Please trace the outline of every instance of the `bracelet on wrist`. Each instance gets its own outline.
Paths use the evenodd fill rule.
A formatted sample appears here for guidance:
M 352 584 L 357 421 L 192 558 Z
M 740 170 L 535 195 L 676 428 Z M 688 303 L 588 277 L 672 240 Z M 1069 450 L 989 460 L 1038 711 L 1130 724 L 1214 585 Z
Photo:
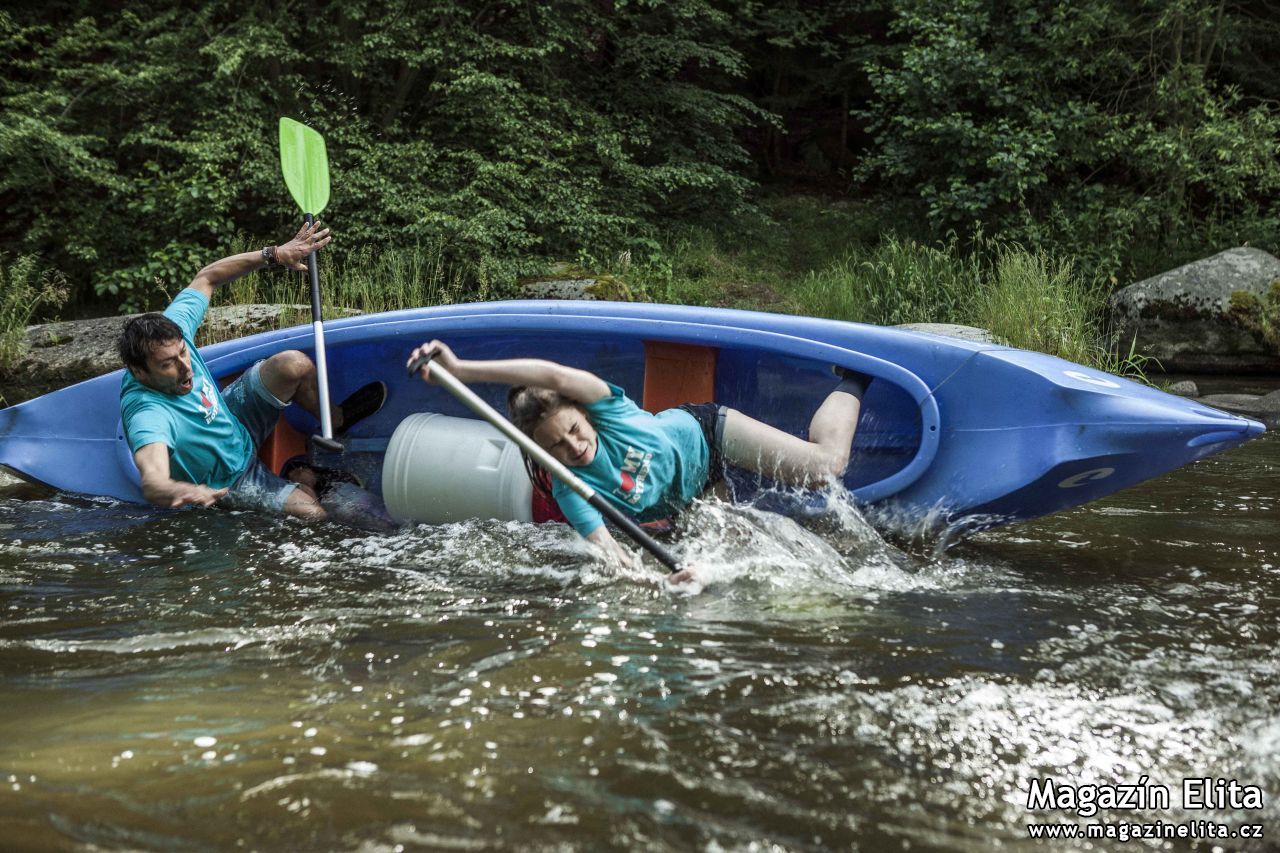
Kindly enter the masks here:
M 272 268 L 280 265 L 276 255 L 277 247 L 273 245 L 265 246 L 261 249 L 261 255 L 267 267 Z

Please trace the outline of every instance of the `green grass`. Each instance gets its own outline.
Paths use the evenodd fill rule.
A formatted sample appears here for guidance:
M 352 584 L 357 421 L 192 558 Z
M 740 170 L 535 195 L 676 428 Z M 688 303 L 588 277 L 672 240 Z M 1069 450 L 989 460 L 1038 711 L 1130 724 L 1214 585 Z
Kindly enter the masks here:
M 794 296 L 798 280 L 848 252 L 851 248 L 875 243 L 886 224 L 883 207 L 805 196 L 786 196 L 766 200 L 760 205 L 765 216 L 726 223 L 716 230 L 687 227 L 668 233 L 657 254 L 621 268 L 616 262 L 597 263 L 598 269 L 625 277 L 634 289 L 653 301 L 690 305 L 708 305 L 777 311 L 795 311 L 800 307 Z
M 853 205 L 831 206 L 828 201 L 787 197 L 768 206 L 773 221 L 730 234 L 687 230 L 669 240 L 658 258 L 629 270 L 612 270 L 639 285 L 638 290 L 654 300 L 682 304 L 745 307 L 885 325 L 909 323 L 954 323 L 984 328 L 1011 345 L 1055 355 L 1112 372 L 1144 379 L 1142 358 L 1112 350 L 1108 340 L 1106 299 L 1114 282 L 1082 273 L 1071 260 L 1044 249 L 977 235 L 966 244 L 954 235 L 939 243 L 921 240 L 904 217 L 886 216 L 877 208 Z
M 921 239 L 910 218 L 882 204 L 846 203 L 791 195 L 764 203 L 765 216 L 725 225 L 718 230 L 686 227 L 670 233 L 658 251 L 636 259 L 628 250 L 581 254 L 574 264 L 545 264 L 548 273 L 612 276 L 637 299 L 678 304 L 746 308 L 887 325 L 907 323 L 957 323 L 985 328 L 1010 345 L 1044 352 L 1107 370 L 1142 377 L 1141 359 L 1112 352 L 1105 336 L 1106 298 L 1112 282 L 1086 278 L 1071 260 L 1041 249 L 977 235 L 967 243 L 952 235 L 941 243 Z M 321 287 L 329 317 L 344 309 L 365 313 L 509 296 L 515 267 L 488 262 L 460 266 L 449 261 L 442 245 L 404 248 L 359 250 L 331 263 L 321 256 Z M 303 306 L 281 318 L 282 326 L 310 321 L 309 298 L 305 275 L 278 272 L 250 275 L 229 286 L 225 302 L 289 304 Z M 222 338 L 236 336 L 235 329 L 219 332 Z
M 1107 289 L 1102 282 L 1085 280 L 1078 272 L 1071 260 L 1054 257 L 1044 250 L 1028 250 L 1015 243 L 996 246 L 988 271 L 973 305 L 971 324 L 988 329 L 999 339 L 1017 347 L 1055 355 L 1068 360 L 1107 369 L 1118 366 L 1112 359 L 1098 318 L 1105 316 Z
M 794 294 L 800 313 L 837 319 L 886 325 L 909 323 L 968 323 L 968 308 L 982 287 L 979 256 L 960 252 L 954 239 L 944 245 L 928 246 L 890 234 L 877 244 L 853 249 L 848 254 L 805 276 Z
M 323 310 L 330 319 L 349 312 L 370 313 L 495 298 L 495 265 L 485 261 L 470 265 L 451 264 L 439 245 L 384 250 L 371 248 L 358 249 L 337 262 L 320 254 L 319 276 Z M 280 328 L 311 322 L 309 279 L 305 273 L 275 270 L 249 274 L 227 285 L 217 297 L 218 304 L 276 304 L 296 307 L 282 313 L 277 324 Z M 212 330 L 200 340 L 201 345 L 242 336 L 244 329 L 223 326 Z
M 21 255 L 12 261 L 6 256 L 0 254 L 0 370 L 7 370 L 24 350 L 25 330 L 37 312 L 44 308 L 57 308 L 67 301 L 68 289 L 65 280 L 60 274 L 42 268 L 36 255 Z
M 490 298 L 493 292 L 493 271 L 487 262 L 466 266 L 450 263 L 440 246 L 417 245 L 406 249 L 383 250 L 366 247 L 347 254 L 341 261 L 334 261 L 321 253 L 319 260 L 320 285 L 325 305 L 368 313 Z M 244 277 L 228 285 L 228 301 L 234 303 L 310 304 L 309 287 L 306 274 L 287 271 L 269 271 Z

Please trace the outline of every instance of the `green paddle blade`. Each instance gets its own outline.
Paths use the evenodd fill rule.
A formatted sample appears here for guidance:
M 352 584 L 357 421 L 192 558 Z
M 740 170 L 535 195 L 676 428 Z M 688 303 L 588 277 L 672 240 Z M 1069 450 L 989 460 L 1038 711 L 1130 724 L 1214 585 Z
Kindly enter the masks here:
M 279 123 L 281 164 L 285 182 L 292 196 L 303 212 L 318 215 L 328 203 L 330 192 L 327 153 L 324 140 L 318 132 L 292 119 L 282 117 Z

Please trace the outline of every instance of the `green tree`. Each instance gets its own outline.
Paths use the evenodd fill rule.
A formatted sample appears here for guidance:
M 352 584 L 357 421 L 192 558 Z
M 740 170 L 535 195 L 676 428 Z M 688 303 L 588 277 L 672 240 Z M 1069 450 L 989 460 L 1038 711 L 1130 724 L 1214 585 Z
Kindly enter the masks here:
M 580 0 L 553 3 L 353 0 L 302 5 L 273 2 L 137 3 L 124 13 L 66 0 L 0 15 L 0 196 L 10 217 L 0 249 L 36 253 L 128 310 L 156 302 L 160 288 L 181 286 L 202 261 L 238 247 L 247 237 L 282 233 L 294 217 L 278 176 L 274 126 L 279 115 L 297 116 L 323 132 L 330 146 L 335 195 L 327 213 L 347 247 L 409 239 L 442 244 L 460 262 L 652 246 L 656 227 L 665 221 L 741 209 L 750 185 L 740 169 L 747 156 L 733 131 L 758 111 L 732 85 L 746 71 L 726 35 L 732 19 L 708 0 L 600 3 Z
M 1117 266 L 1129 242 L 1154 235 L 1179 235 L 1214 221 L 1274 215 L 1280 179 L 1280 116 L 1275 104 L 1233 82 L 1231 46 L 1256 9 L 1205 0 L 1091 0 L 1070 4 L 1046 4 L 1032 0 L 913 0 L 899 6 L 890 29 L 893 50 L 869 68 L 876 95 L 862 111 L 874 129 L 876 144 L 862 167 L 862 178 L 882 180 L 899 192 L 919 196 L 935 226 L 963 231 L 976 222 L 995 223 L 1036 240 L 1056 239 Z

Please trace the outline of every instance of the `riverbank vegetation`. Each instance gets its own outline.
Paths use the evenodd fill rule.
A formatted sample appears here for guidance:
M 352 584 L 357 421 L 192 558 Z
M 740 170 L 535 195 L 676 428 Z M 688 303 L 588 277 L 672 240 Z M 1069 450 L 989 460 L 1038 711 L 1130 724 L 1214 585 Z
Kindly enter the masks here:
M 8 366 L 23 350 L 25 328 L 41 310 L 56 310 L 65 303 L 68 297 L 67 284 L 56 271 L 41 269 L 39 259 L 32 255 L 24 255 L 12 259 L 0 253 L 0 367 Z
M 363 310 L 512 295 L 518 279 L 565 266 L 618 278 L 637 298 L 794 311 L 878 322 L 965 322 L 986 326 L 1014 343 L 1107 364 L 1104 298 L 1117 286 L 1245 242 L 1275 251 L 1280 215 L 1280 88 L 1266 58 L 1280 52 L 1280 28 L 1264 3 L 1187 0 L 1136 3 L 1090 0 L 1048 7 L 1033 0 L 843 0 L 732 4 L 716 0 L 656 0 L 652 3 L 318 0 L 303 17 L 278 4 L 209 0 L 195 8 L 144 0 L 119 13 L 79 0 L 0 10 L 0 196 L 7 214 L 0 250 L 68 280 L 78 314 L 156 308 L 207 260 L 290 233 L 296 216 L 278 173 L 275 120 L 289 114 L 317 128 L 328 141 L 334 195 L 325 215 L 338 236 L 324 267 L 336 303 Z M 256 276 L 233 291 L 236 299 L 283 299 L 287 278 Z
M 777 200 L 766 206 L 774 221 L 731 238 L 692 231 L 666 244 L 660 262 L 612 270 L 638 286 L 638 291 L 658 302 L 755 308 L 885 325 L 912 323 L 962 324 L 984 328 L 1009 345 L 1044 352 L 1116 372 L 1140 374 L 1142 363 L 1111 345 L 1105 305 L 1114 282 L 1080 270 L 1070 256 L 976 233 L 964 241 L 953 233 L 944 241 L 928 242 L 889 228 L 875 216 L 877 209 L 833 205 L 827 200 L 794 197 Z

